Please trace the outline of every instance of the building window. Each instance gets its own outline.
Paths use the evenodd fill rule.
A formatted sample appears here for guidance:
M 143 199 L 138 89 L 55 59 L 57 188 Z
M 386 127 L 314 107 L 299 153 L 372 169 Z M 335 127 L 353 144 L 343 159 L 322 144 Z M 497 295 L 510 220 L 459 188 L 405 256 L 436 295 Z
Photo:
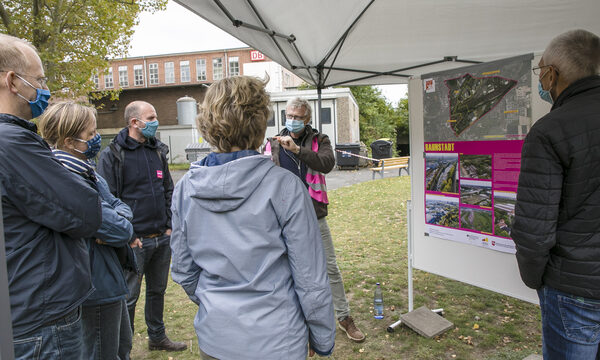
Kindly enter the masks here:
M 321 124 L 331 124 L 331 108 L 322 108 L 321 111 Z
M 196 65 L 197 81 L 205 81 L 207 80 L 206 73 L 206 60 L 204 59 L 197 59 L 196 61 Z
M 99 75 L 97 73 L 92 76 L 92 79 L 94 83 L 95 88 L 98 89 L 99 87 Z
M 190 82 L 191 80 L 190 69 L 190 65 L 189 61 L 180 61 L 180 81 L 183 82 Z
M 159 72 L 157 63 L 153 63 L 149 64 L 149 84 L 151 85 L 155 85 L 159 84 L 159 76 L 158 72 Z
M 105 71 L 104 76 L 105 88 L 112 88 L 114 87 L 113 72 L 112 66 Z
M 141 64 L 139 65 L 134 65 L 134 85 L 137 86 L 143 86 L 144 84 L 143 66 Z
M 237 57 L 230 57 L 229 60 L 229 75 L 231 76 L 235 76 L 239 75 L 240 71 L 239 70 L 239 58 Z
M 223 78 L 223 62 L 222 58 L 213 58 L 213 80 L 219 80 Z
M 128 77 L 128 70 L 127 66 L 119 66 L 118 70 L 119 76 L 119 83 L 120 87 L 127 87 L 129 86 Z
M 174 62 L 165 62 L 164 67 L 165 65 L 165 83 L 173 83 L 175 82 L 174 69 Z

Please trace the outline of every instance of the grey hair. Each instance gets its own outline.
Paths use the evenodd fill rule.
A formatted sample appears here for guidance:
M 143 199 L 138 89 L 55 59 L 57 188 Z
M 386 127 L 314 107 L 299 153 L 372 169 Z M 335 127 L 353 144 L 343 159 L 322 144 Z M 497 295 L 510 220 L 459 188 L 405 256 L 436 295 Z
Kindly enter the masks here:
M 565 79 L 569 84 L 582 78 L 595 75 L 600 73 L 600 38 L 596 35 L 588 31 L 579 29 L 566 32 L 554 38 L 547 47 L 543 55 L 544 65 L 553 65 L 557 68 L 559 75 Z
M 287 101 L 286 108 L 289 107 L 296 108 L 300 108 L 304 107 L 305 109 L 305 118 L 311 119 L 311 116 L 312 110 L 308 101 L 300 97 L 295 97 L 293 98 L 292 98 Z
M 24 46 L 29 47 L 37 53 L 37 51 L 35 47 L 25 40 L 12 36 L 4 34 L 0 34 L 0 70 L 5 71 L 23 72 L 28 68 L 29 64 L 27 57 L 21 48 Z

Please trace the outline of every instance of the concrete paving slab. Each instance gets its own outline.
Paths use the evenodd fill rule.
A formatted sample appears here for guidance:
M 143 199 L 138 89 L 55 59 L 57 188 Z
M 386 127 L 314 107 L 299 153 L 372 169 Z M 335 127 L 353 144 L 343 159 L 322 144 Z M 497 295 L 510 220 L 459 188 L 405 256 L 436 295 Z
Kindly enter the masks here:
M 524 360 L 543 360 L 543 356 L 541 355 L 535 354 L 531 354 L 533 355 L 530 355 L 523 359 Z
M 401 319 L 404 324 L 426 338 L 432 338 L 450 329 L 454 326 L 452 322 L 435 313 L 426 307 L 423 306 L 419 308 L 401 316 Z

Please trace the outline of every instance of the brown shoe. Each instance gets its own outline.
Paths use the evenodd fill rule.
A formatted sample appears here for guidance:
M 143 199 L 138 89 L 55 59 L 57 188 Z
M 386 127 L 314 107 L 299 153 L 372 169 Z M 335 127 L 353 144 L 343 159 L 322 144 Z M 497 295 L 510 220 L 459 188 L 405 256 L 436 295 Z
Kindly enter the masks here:
M 355 342 L 361 342 L 365 340 L 365 336 L 356 326 L 351 316 L 348 316 L 339 322 L 339 328 L 343 330 L 346 334 L 348 338 Z
M 149 350 L 153 351 L 154 350 L 177 351 L 182 351 L 187 349 L 187 345 L 182 342 L 174 342 L 170 340 L 166 335 L 163 339 L 157 342 L 149 340 L 148 345 Z

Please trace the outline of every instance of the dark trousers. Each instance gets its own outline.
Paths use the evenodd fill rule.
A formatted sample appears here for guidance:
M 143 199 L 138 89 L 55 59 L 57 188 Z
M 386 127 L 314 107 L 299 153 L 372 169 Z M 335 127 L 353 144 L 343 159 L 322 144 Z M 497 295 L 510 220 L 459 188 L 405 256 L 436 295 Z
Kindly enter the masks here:
M 125 271 L 125 275 L 130 293 L 127 302 L 132 332 L 134 334 L 134 320 L 136 304 L 140 294 L 141 282 L 145 275 L 146 284 L 145 319 L 148 330 L 147 330 L 150 341 L 160 341 L 166 336 L 163 319 L 164 303 L 164 297 L 167 285 L 171 254 L 170 243 L 170 236 L 166 235 L 162 235 L 154 238 L 140 238 L 143 244 L 142 248 L 134 248 L 136 256 L 139 270 L 139 275 L 129 271 Z
M 132 342 L 132 337 L 129 319 L 126 309 L 126 305 L 124 300 L 118 300 L 118 301 L 100 305 L 88 306 L 82 306 L 83 344 L 83 351 L 85 358 L 100 360 L 105 359 L 110 360 L 119 359 L 124 360 L 129 358 Z

